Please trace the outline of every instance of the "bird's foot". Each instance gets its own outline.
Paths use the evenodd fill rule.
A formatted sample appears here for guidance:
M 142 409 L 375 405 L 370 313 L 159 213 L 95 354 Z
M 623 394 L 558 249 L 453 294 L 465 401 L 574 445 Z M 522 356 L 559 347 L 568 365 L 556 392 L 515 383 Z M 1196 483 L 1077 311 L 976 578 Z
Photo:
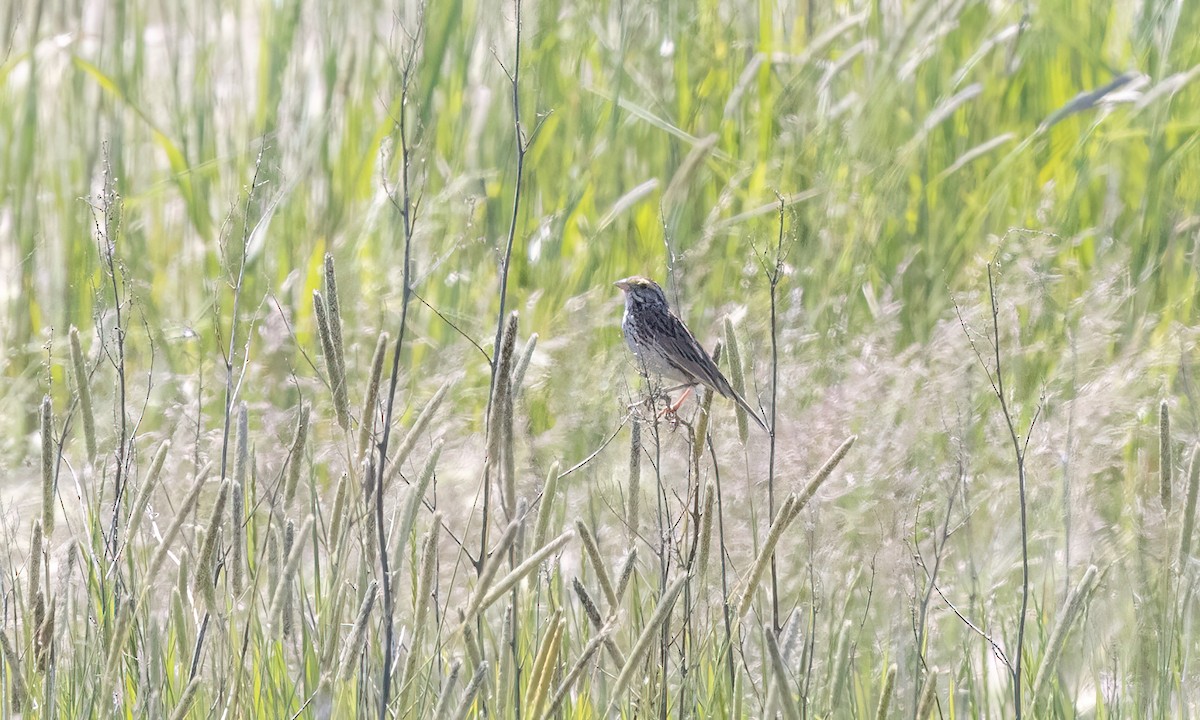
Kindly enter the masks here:
M 678 412 L 686 400 L 692 393 L 694 388 L 688 386 L 674 403 L 671 403 L 669 396 L 666 396 L 667 400 L 667 404 L 665 408 L 658 413 L 658 418 L 667 420 L 673 430 L 677 428 L 681 421 Z
M 667 408 L 662 411 L 661 415 L 675 415 L 686 400 L 692 393 L 694 389 L 694 386 L 687 386 L 678 399 L 673 404 L 669 404 Z

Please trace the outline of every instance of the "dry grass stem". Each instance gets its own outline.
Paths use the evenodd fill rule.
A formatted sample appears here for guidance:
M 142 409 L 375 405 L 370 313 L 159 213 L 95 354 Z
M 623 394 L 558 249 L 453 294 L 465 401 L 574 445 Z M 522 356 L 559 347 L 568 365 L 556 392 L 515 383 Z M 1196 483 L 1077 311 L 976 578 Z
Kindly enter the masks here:
M 29 583 L 28 592 L 29 602 L 31 603 L 40 591 L 41 581 L 41 565 L 43 554 L 43 534 L 42 523 L 40 519 L 35 519 L 32 526 L 30 550 L 30 559 L 28 569 L 28 579 Z
M 170 446 L 170 441 L 164 441 L 160 445 L 153 459 L 147 476 L 140 486 L 131 506 L 129 524 L 126 533 L 126 539 L 135 539 L 141 525 L 150 496 L 157 486 Z
M 341 669 L 340 676 L 343 681 L 347 681 L 352 678 L 358 662 L 366 643 L 368 626 L 378 593 L 378 586 L 376 582 L 371 582 L 366 591 L 355 622 L 348 638 L 338 665 Z
M 174 631 L 178 637 L 182 639 L 184 644 L 189 636 L 189 625 L 186 614 L 183 597 L 178 587 L 173 587 L 171 591 L 171 603 L 170 607 L 171 617 L 171 621 L 174 627 Z
M 443 520 L 442 511 L 434 512 L 430 525 L 430 529 L 425 535 L 425 541 L 421 545 L 421 568 L 416 585 L 416 609 L 414 613 L 415 625 L 424 628 L 426 619 L 430 613 L 430 605 L 433 600 L 433 582 L 438 566 L 438 541 Z
M 478 667 L 482 661 L 483 656 L 483 652 L 471 622 L 468 622 L 464 609 L 459 609 L 458 614 L 459 627 L 462 628 L 463 634 L 468 660 L 472 666 Z
M 195 700 L 196 695 L 201 685 L 201 678 L 197 676 L 191 679 L 185 688 L 171 716 L 171 720 L 183 720 L 188 717 L 191 707 Z
M 485 598 L 491 597 L 491 585 L 500 566 L 504 564 L 507 551 L 509 547 L 513 543 L 520 525 L 524 522 L 523 504 L 517 515 L 509 524 L 499 538 L 484 564 L 465 614 L 469 620 L 487 607 L 483 602 Z
M 915 720 L 928 720 L 932 711 L 936 697 L 937 675 L 937 669 L 932 669 L 927 673 L 918 704 Z
M 550 700 L 542 716 L 542 720 L 550 720 L 557 712 L 562 703 L 570 692 L 602 645 L 610 642 L 611 628 L 606 627 L 594 634 L 585 647 L 577 660 L 561 682 Z
M 529 681 L 529 695 L 527 701 L 527 710 L 523 715 L 530 718 L 539 718 L 547 699 L 549 688 L 558 667 L 558 660 L 561 650 L 563 632 L 565 625 L 562 611 L 558 610 L 550 620 L 549 628 L 544 634 L 535 656 L 532 674 Z
M 318 334 L 329 379 L 331 392 L 334 403 L 335 416 L 338 424 L 343 430 L 349 430 L 349 407 L 344 368 L 339 361 L 339 351 L 335 344 L 326 301 L 319 291 L 313 290 L 313 307 L 318 329 Z
M 223 524 L 225 507 L 231 488 L 231 480 L 225 479 L 221 483 L 204 535 L 203 541 L 197 554 L 198 561 L 192 587 L 193 594 L 203 597 L 209 609 L 215 609 L 215 586 L 213 574 L 216 551 Z
M 640 422 L 635 418 L 631 420 L 631 436 L 625 522 L 627 527 L 627 532 L 632 536 L 636 536 L 640 522 L 640 484 L 642 447 Z
M 801 715 L 792 690 L 792 682 L 777 638 L 773 630 L 768 627 L 765 631 L 765 637 L 768 654 L 769 666 L 774 678 L 774 694 L 782 708 L 785 720 L 800 720 Z
M 697 562 L 697 576 L 704 578 L 709 561 L 712 542 L 712 535 L 715 505 L 715 489 L 712 481 L 706 482 L 699 537 L 699 546 Z
M 452 379 L 442 384 L 423 409 L 410 429 L 389 459 L 391 469 L 387 478 L 388 485 L 399 473 L 400 469 L 424 433 L 429 424 L 454 384 Z
M 1190 556 L 1192 539 L 1195 523 L 1197 496 L 1200 489 L 1200 445 L 1196 445 L 1193 450 L 1189 464 L 1187 490 L 1180 533 L 1177 566 L 1181 573 L 1184 569 Z
M 452 716 L 455 720 L 465 720 L 471 707 L 474 703 L 476 697 L 486 680 L 489 667 L 487 661 L 482 661 L 476 666 L 476 670 L 471 680 L 465 688 L 464 695 Z
M 709 430 L 710 419 L 713 391 L 706 387 L 700 390 L 699 399 L 699 408 L 694 427 L 694 437 L 691 444 L 691 472 L 695 478 L 699 478 L 701 463 Z
M 97 453 L 97 446 L 94 415 L 91 391 L 82 350 L 79 331 L 75 326 L 71 326 L 69 332 L 69 342 L 73 373 L 84 433 L 88 462 L 94 461 Z
M 151 578 L 157 577 L 162 565 L 169 553 L 171 545 L 195 507 L 208 476 L 208 469 L 206 465 L 197 475 L 188 493 L 184 498 L 177 511 L 174 519 L 162 535 L 156 551 L 147 567 L 146 577 Z M 143 603 L 150 592 L 152 585 L 148 583 L 143 589 L 138 601 L 139 606 Z
M 803 509 L 836 467 L 846 455 L 857 439 L 856 435 L 847 438 L 842 443 L 826 461 L 816 473 L 798 496 L 798 502 L 794 508 L 794 512 L 798 512 Z
M 289 452 L 285 486 L 285 507 L 290 507 L 294 499 L 299 482 L 308 436 L 310 416 L 310 406 L 302 403 L 299 411 L 296 428 Z
M 497 348 L 495 382 L 491 400 L 491 408 L 488 423 L 489 432 L 488 439 L 488 460 L 494 467 L 498 467 L 502 436 L 500 430 L 506 413 L 511 413 L 511 408 L 507 407 L 511 397 L 509 391 L 515 342 L 518 326 L 518 313 L 513 310 L 505 324 L 500 347 Z
M 884 682 L 877 707 L 876 716 L 876 720 L 886 720 L 888 716 L 897 673 L 897 667 L 894 663 L 888 666 L 885 675 Z
M 335 490 L 335 494 L 330 519 L 329 545 L 334 552 L 335 557 L 340 557 L 341 541 L 349 519 L 349 476 L 347 472 L 343 472 L 339 477 Z
M 581 519 L 577 519 L 575 523 L 576 530 L 579 535 L 584 549 L 591 562 L 599 584 L 609 605 L 610 613 L 615 612 L 618 605 L 618 601 L 616 591 L 606 567 L 595 539 L 590 530 Z
M 415 680 L 416 669 L 421 655 L 418 651 L 427 631 L 427 619 L 432 598 L 436 567 L 439 535 L 444 518 L 441 512 L 435 512 L 429 529 L 422 544 L 420 567 L 416 591 L 416 603 L 412 618 L 413 633 L 411 647 L 406 660 L 401 682 L 401 707 L 408 707 L 408 698 Z
M 618 576 L 618 580 L 616 588 L 616 599 L 617 603 L 614 608 L 619 606 L 629 587 L 633 578 L 638 554 L 636 546 L 629 549 L 629 551 L 621 562 L 621 570 Z
M 1159 412 L 1160 428 L 1159 438 L 1160 442 L 1160 498 L 1163 508 L 1170 511 L 1172 499 L 1173 467 L 1171 429 L 1169 405 L 1164 399 L 1160 404 Z
M 331 254 L 326 253 L 324 257 L 324 277 L 326 306 L 331 339 L 340 375 L 343 379 L 343 392 L 345 392 L 345 359 L 343 332 L 341 313 L 341 305 L 335 275 L 334 260 Z
M 504 596 L 509 590 L 553 555 L 557 554 L 572 538 L 574 534 L 571 530 L 567 530 L 533 553 L 498 581 L 495 585 L 480 602 L 480 611 L 487 608 Z
M 359 421 L 359 433 L 356 462 L 361 464 L 370 445 L 373 435 L 383 368 L 387 349 L 390 339 L 387 332 L 380 332 L 372 358 L 366 393 Z
M 451 665 L 449 673 L 443 682 L 443 686 L 440 692 L 432 717 L 436 720 L 446 720 L 449 716 L 451 704 L 453 700 L 453 692 L 463 665 L 461 659 L 455 659 Z
M 313 515 L 308 515 L 290 544 L 286 542 L 284 547 L 288 550 L 287 559 L 280 574 L 279 584 L 275 591 L 270 607 L 269 618 L 273 627 L 282 620 L 286 623 L 290 623 L 290 613 L 284 614 L 284 604 L 290 596 L 290 587 L 305 551 L 306 540 L 313 526 Z
M 510 392 L 514 400 L 519 398 L 523 390 L 524 379 L 538 340 L 538 333 L 532 333 L 523 348 L 520 356 L 513 370 L 511 383 Z
M 604 716 L 613 716 L 630 682 L 639 669 L 642 656 L 652 643 L 659 628 L 668 618 L 678 596 L 686 585 L 688 578 L 686 574 L 678 577 L 667 587 L 654 613 L 647 622 L 629 654 L 627 659 L 612 687 L 611 694 L 612 698 Z
M 229 536 L 229 550 L 226 560 L 228 573 L 232 591 L 235 597 L 242 594 L 246 561 L 244 557 L 246 541 L 245 524 L 245 503 L 243 487 L 241 483 L 234 481 L 230 487 L 231 526 Z
M 600 633 L 606 626 L 604 620 L 590 595 L 577 576 L 572 581 L 572 587 L 575 592 L 581 607 L 591 623 L 594 630 Z M 624 667 L 626 663 L 625 657 L 613 640 L 607 633 L 603 642 L 608 653 L 618 667 Z
M 37 666 L 39 672 L 43 673 L 47 671 L 50 659 L 54 653 L 54 640 L 56 624 L 57 598 L 51 600 L 43 618 L 38 625 L 35 640 L 35 658 Z M 39 600 L 43 597 L 39 591 Z
M 55 525 L 55 490 L 54 469 L 55 457 L 53 438 L 53 417 L 50 397 L 46 395 L 42 400 L 40 418 L 41 462 L 42 492 L 42 521 L 44 537 L 49 538 L 53 535 Z
M 21 665 L 18 657 L 7 634 L 4 630 L 0 629 L 0 649 L 9 668 L 8 676 L 11 684 L 11 703 L 14 711 L 20 713 L 28 696 L 28 691 Z
M 1046 649 L 1033 684 L 1031 696 L 1035 702 L 1052 678 L 1066 638 L 1088 599 L 1096 582 L 1098 571 L 1096 565 L 1090 565 L 1079 582 L 1068 596 L 1047 641 Z
M 124 654 L 125 646 L 128 641 L 131 629 L 134 607 L 129 603 L 122 605 L 117 614 L 106 656 L 105 672 L 103 678 L 102 685 L 107 687 L 116 680 Z
M 732 321 L 728 316 L 724 320 L 724 338 L 727 363 L 729 370 L 729 380 L 732 387 L 739 396 L 746 397 L 745 380 L 739 345 Z M 734 402 L 735 414 L 739 437 L 743 445 L 747 444 L 748 436 L 748 420 L 745 410 L 738 404 Z
M 403 561 L 408 540 L 415 526 L 417 514 L 422 506 L 424 497 L 432 480 L 444 443 L 439 439 L 434 443 L 430 453 L 415 482 L 409 489 L 403 506 L 399 525 L 396 530 L 398 537 L 396 549 L 391 554 L 395 566 L 391 568 L 391 572 L 398 573 Z
M 741 618 L 745 616 L 749 610 L 756 591 L 764 573 L 770 562 L 772 554 L 784 531 L 796 517 L 797 512 L 796 508 L 799 502 L 795 495 L 790 495 L 780 507 L 775 519 L 770 528 L 766 539 L 760 548 L 750 571 L 746 578 L 743 590 L 737 602 L 732 605 L 737 608 L 736 617 Z
M 544 483 L 535 526 L 534 547 L 540 547 L 544 544 L 551 517 L 554 511 L 554 505 L 558 490 L 558 486 L 560 463 L 556 460 L 551 465 Z

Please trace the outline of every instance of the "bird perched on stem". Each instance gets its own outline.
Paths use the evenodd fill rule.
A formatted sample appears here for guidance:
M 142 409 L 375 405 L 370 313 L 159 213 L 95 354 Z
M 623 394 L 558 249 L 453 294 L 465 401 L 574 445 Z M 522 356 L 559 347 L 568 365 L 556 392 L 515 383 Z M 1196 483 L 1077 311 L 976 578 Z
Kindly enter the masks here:
M 749 403 L 736 392 L 709 355 L 679 317 L 671 311 L 666 297 L 660 286 L 652 280 L 641 276 L 632 276 L 613 283 L 625 293 L 625 309 L 622 328 L 627 343 L 646 371 L 680 383 L 686 391 L 670 410 L 676 410 L 695 386 L 702 385 L 727 398 L 734 400 L 764 430 L 769 432 L 765 423 Z

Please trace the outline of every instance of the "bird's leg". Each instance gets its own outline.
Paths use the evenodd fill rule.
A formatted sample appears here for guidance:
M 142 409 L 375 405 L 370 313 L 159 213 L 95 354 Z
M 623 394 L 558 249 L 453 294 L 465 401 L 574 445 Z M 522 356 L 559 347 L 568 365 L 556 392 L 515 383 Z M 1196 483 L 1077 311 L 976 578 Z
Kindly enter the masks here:
M 671 404 L 662 411 L 659 416 L 672 416 L 676 415 L 679 409 L 688 397 L 690 396 L 694 389 L 694 385 L 687 385 L 678 400 Z
M 695 384 L 684 383 L 664 389 L 655 387 L 651 388 L 648 395 L 641 401 L 629 405 L 627 409 L 631 411 L 640 406 L 646 406 L 650 411 L 654 410 L 660 397 L 665 400 L 665 407 L 657 413 L 656 417 L 661 418 L 666 417 L 671 420 L 674 425 L 677 421 L 676 414 L 679 409 L 694 390 Z M 672 403 L 669 394 L 678 390 L 684 390 L 678 400 Z

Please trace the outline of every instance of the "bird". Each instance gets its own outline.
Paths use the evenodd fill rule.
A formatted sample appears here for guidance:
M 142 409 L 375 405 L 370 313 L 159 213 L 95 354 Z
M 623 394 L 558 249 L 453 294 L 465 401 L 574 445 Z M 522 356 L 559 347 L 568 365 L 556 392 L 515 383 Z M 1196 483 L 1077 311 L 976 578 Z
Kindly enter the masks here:
M 642 365 L 644 370 L 681 383 L 688 390 L 671 409 L 676 409 L 696 385 L 702 385 L 735 402 L 765 431 L 771 432 L 756 410 L 740 395 L 735 391 L 711 357 L 680 318 L 671 310 L 665 294 L 660 286 L 649 278 L 635 275 L 617 281 L 613 284 L 624 292 L 625 302 L 622 330 L 629 347 Z

